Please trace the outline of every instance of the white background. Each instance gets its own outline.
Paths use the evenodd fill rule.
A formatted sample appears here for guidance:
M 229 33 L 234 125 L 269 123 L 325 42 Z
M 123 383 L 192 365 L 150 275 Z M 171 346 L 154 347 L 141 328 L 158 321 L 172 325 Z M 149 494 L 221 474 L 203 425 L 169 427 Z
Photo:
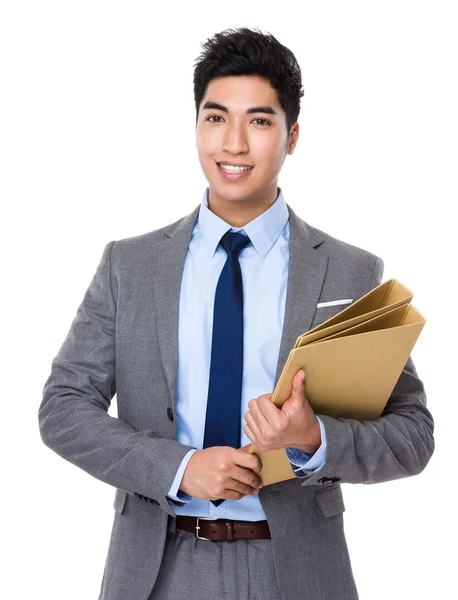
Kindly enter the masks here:
M 294 52 L 301 66 L 305 91 L 300 118 L 300 138 L 294 156 L 288 156 L 279 181 L 289 205 L 310 224 L 384 258 L 384 280 L 395 277 L 416 293 L 413 303 L 428 320 L 412 354 L 436 422 L 436 452 L 422 475 L 374 486 L 344 485 L 346 534 L 361 600 L 456 598 L 456 427 L 457 415 L 456 288 L 457 118 L 457 19 L 455 2 L 417 0 L 290 2 L 192 2 L 188 4 L 142 2 L 6 0 L 0 8 L 0 124 L 2 301 L 2 512 L 3 573 L 0 593 L 3 598 L 90 599 L 98 596 L 114 513 L 112 507 L 114 489 L 60 458 L 41 443 L 37 417 L 43 385 L 108 242 L 150 231 L 190 213 L 199 203 L 206 184 L 196 156 L 192 70 L 202 42 L 224 28 L 246 26 L 269 31 Z

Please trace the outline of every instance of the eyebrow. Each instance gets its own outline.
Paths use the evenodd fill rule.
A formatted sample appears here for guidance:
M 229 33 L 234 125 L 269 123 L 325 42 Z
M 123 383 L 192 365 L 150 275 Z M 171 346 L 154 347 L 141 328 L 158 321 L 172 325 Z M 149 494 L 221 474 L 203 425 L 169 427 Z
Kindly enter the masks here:
M 256 107 L 252 107 L 246 110 L 246 114 L 259 113 L 263 113 L 275 115 L 277 114 L 273 108 L 269 106 L 260 106 Z M 222 111 L 227 113 L 229 112 L 228 108 L 218 103 L 208 101 L 204 104 L 203 109 L 214 109 Z

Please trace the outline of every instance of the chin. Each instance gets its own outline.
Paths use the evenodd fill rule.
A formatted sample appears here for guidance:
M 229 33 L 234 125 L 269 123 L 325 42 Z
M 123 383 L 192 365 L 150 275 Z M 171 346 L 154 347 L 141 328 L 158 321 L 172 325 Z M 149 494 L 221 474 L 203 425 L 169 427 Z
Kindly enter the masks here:
M 219 180 L 215 181 L 207 180 L 212 191 L 220 196 L 229 200 L 237 200 L 245 198 L 249 196 L 255 196 L 262 193 L 268 187 L 256 185 L 256 182 L 251 181 L 242 182 L 228 182 Z
M 252 197 L 262 193 L 262 189 L 258 189 L 252 185 L 246 185 L 234 183 L 221 184 L 219 181 L 216 185 L 210 182 L 209 183 L 210 189 L 221 198 L 229 202 L 232 201 L 240 201 L 250 197 Z

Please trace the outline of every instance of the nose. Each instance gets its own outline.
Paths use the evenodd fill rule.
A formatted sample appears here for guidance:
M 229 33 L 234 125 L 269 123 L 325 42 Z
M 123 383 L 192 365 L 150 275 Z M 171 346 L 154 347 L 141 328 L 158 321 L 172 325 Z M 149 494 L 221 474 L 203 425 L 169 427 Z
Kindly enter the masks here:
M 248 152 L 248 143 L 243 123 L 233 123 L 226 128 L 222 150 L 234 155 Z

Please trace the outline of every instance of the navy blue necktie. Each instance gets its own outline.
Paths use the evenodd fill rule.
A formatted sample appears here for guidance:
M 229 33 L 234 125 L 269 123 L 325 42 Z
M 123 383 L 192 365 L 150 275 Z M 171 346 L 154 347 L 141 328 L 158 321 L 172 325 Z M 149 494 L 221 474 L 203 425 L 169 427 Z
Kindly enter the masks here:
M 239 233 L 227 232 L 221 239 L 220 244 L 226 251 L 228 255 L 217 284 L 215 296 L 209 386 L 203 447 L 224 446 L 240 448 L 241 404 L 243 353 L 243 292 L 241 271 L 238 256 L 241 250 L 250 243 L 249 237 Z M 211 501 L 217 507 L 224 499 Z

